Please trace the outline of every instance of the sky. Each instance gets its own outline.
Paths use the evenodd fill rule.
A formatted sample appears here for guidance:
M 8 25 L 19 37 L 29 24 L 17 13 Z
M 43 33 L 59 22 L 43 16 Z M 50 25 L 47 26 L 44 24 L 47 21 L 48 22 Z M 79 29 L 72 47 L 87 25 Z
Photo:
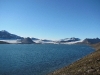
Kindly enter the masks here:
M 0 0 L 0 30 L 6 30 L 11 33 L 24 37 L 33 37 L 41 39 L 48 39 L 55 40 L 62 39 L 66 38 L 75 37 L 82 39 L 89 38 L 100 38 L 100 0 Z

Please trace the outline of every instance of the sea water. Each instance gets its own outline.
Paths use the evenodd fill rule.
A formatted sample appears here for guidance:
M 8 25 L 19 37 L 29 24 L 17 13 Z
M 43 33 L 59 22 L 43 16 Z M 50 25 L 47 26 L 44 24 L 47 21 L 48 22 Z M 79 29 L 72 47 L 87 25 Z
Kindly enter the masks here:
M 51 72 L 57 69 L 59 69 L 72 63 L 75 61 L 94 51 L 94 49 L 86 45 L 69 45 L 53 44 L 1 44 L 0 47 L 0 75 L 46 75 Z

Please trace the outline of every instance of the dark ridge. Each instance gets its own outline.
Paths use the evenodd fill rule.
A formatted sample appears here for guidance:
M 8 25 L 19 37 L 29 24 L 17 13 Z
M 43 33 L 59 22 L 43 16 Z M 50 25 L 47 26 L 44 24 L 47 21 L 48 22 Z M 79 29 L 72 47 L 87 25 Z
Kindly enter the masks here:
M 0 44 L 9 44 L 9 43 L 2 41 L 0 41 Z

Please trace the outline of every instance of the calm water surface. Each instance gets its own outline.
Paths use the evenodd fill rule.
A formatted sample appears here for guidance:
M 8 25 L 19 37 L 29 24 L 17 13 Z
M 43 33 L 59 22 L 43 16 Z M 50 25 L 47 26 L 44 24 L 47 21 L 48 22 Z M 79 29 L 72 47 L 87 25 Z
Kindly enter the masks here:
M 64 67 L 64 66 L 69 64 L 77 60 L 90 53 L 94 51 L 94 49 L 88 46 L 84 45 L 62 45 L 46 44 L 22 44 L 24 45 L 20 44 L 1 44 L 0 47 L 0 75 L 45 75 L 57 69 Z

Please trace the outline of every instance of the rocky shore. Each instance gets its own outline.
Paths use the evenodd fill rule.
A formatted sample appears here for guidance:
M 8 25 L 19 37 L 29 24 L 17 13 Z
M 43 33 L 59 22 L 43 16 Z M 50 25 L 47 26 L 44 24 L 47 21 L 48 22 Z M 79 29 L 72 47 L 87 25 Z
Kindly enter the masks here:
M 100 43 L 96 43 L 98 44 L 91 44 L 91 46 L 95 48 L 96 51 L 92 53 L 77 61 L 73 63 L 68 66 L 61 69 L 55 71 L 47 75 L 100 75 Z

